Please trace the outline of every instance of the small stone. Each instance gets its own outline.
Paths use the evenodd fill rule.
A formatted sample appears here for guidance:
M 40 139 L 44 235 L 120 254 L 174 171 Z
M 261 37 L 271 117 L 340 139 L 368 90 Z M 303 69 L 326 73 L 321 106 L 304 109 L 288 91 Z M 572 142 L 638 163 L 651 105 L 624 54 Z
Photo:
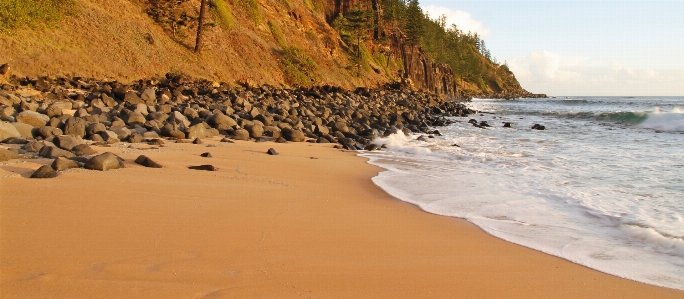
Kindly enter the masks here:
M 47 165 L 43 165 L 35 171 L 33 173 L 30 177 L 31 178 L 53 178 L 57 177 L 57 173 L 51 166 Z
M 104 171 L 112 169 L 124 168 L 123 162 L 119 157 L 114 154 L 107 152 L 105 152 L 88 160 L 85 164 L 85 168 L 88 169 Z
M 212 157 L 211 153 L 207 152 L 203 153 L 200 155 L 201 157 L 210 158 Z
M 224 138 L 220 140 L 220 142 L 227 143 L 233 143 L 235 142 L 228 138 Z
M 199 166 L 190 166 L 187 168 L 194 170 L 212 171 L 216 171 L 220 170 L 212 165 L 201 165 Z
M 505 128 L 513 128 L 513 125 L 509 122 L 505 122 L 503 126 Z
M 22 145 L 22 149 L 26 150 L 28 152 L 39 152 L 41 148 L 45 146 L 45 143 L 42 141 L 37 141 L 33 140 L 35 141 L 31 141 L 23 146 Z
M 55 159 L 51 165 L 52 168 L 57 171 L 62 171 L 68 169 L 75 168 L 79 168 L 79 166 L 75 161 L 65 158 L 61 157 L 59 157 Z
M 84 141 L 79 137 L 67 135 L 63 135 L 61 136 L 57 136 L 53 139 L 53 143 L 58 147 L 65 150 L 71 151 L 75 146 L 79 145 L 84 144 Z
M 537 124 L 533 125 L 531 129 L 540 130 L 544 130 L 546 129 L 545 126 Z
M 272 155 L 278 155 L 278 154 L 275 149 L 271 148 L 269 148 L 267 152 L 267 154 Z
M 282 137 L 278 137 L 275 141 L 277 143 L 287 143 L 287 140 Z
M 143 166 L 151 168 L 162 168 L 164 167 L 160 164 L 154 161 L 148 157 L 143 155 L 141 155 L 135 160 L 135 164 L 136 163 Z
M 374 144 L 371 144 L 367 145 L 364 149 L 364 150 L 369 151 L 376 151 L 380 150 L 380 147 Z
M 199 138 L 195 138 L 192 143 L 195 144 L 203 144 L 203 141 Z

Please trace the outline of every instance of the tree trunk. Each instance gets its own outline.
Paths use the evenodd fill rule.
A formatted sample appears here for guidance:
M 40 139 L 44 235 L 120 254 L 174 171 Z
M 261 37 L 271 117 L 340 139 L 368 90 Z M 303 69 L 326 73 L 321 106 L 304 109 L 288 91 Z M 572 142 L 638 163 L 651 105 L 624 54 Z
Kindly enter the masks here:
M 201 52 L 202 42 L 202 38 L 204 19 L 205 9 L 207 0 L 202 0 L 201 3 L 199 14 L 198 25 L 196 41 L 195 50 L 194 48 L 195 53 L 199 53 Z

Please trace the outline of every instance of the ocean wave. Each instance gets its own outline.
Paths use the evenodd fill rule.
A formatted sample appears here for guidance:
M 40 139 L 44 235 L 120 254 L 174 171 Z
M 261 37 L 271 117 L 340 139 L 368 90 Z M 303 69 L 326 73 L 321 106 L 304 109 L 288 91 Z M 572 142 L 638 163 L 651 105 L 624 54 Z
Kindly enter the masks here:
M 684 132 L 684 111 L 678 108 L 674 108 L 671 112 L 662 112 L 657 108 L 655 112 L 649 113 L 646 119 L 638 125 L 638 127 L 659 130 L 670 132 Z

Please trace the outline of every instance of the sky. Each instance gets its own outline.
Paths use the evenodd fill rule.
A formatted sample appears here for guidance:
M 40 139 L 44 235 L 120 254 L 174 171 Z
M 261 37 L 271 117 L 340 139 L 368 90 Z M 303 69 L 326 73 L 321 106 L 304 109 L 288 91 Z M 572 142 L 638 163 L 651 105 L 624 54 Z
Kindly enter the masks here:
M 443 15 L 447 16 L 447 24 L 454 23 L 460 30 L 476 32 L 483 37 L 486 46 L 499 63 L 507 63 L 524 89 L 534 93 L 544 93 L 550 96 L 684 96 L 684 0 L 674 1 L 619 1 L 615 0 L 583 1 L 538 0 L 534 1 L 507 0 L 491 1 L 449 1 L 419 0 L 421 7 L 434 18 Z

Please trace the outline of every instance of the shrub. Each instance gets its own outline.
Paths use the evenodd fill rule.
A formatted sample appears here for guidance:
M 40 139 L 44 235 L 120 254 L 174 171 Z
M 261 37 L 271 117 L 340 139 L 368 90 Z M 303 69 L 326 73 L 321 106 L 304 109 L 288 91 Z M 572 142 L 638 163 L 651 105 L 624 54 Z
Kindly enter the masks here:
M 249 19 L 253 20 L 256 26 L 257 25 L 261 24 L 263 16 L 259 7 L 257 0 L 232 0 L 234 5 L 236 4 L 245 11 Z
M 0 31 L 5 31 L 25 26 L 34 26 L 43 24 L 50 25 L 58 21 L 64 16 L 70 14 L 75 7 L 75 0 L 43 0 L 39 1 L 17 0 L 0 0 Z
M 318 67 L 314 60 L 301 49 L 294 46 L 284 48 L 282 60 L 282 64 L 286 79 L 288 83 L 306 86 L 312 85 L 314 83 L 318 80 Z
M 270 29 L 273 36 L 278 43 L 281 47 L 286 48 L 287 46 L 287 42 L 286 44 L 285 38 L 282 32 L 277 25 L 277 24 L 272 21 L 268 20 L 268 25 Z
M 222 0 L 212 0 L 211 3 L 216 20 L 220 27 L 226 30 L 231 30 L 234 26 L 236 21 L 234 16 L 229 6 Z

